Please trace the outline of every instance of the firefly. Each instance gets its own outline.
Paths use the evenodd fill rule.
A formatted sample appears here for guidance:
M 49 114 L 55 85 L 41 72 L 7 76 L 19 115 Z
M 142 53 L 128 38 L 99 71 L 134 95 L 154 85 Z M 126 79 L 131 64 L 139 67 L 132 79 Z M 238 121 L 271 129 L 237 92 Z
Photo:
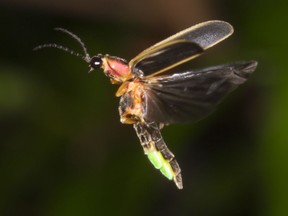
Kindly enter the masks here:
M 144 50 L 129 62 L 124 59 L 114 56 L 98 54 L 93 56 L 90 56 L 83 42 L 77 35 L 63 28 L 55 28 L 55 30 L 65 33 L 76 40 L 81 46 L 84 54 L 80 54 L 61 45 L 51 43 L 38 46 L 33 49 L 38 50 L 44 48 L 56 48 L 65 51 L 82 58 L 88 65 L 91 71 L 98 69 L 102 69 L 105 75 L 110 79 L 111 83 L 120 85 L 116 93 L 116 97 L 120 97 L 119 110 L 121 124 L 132 124 L 134 128 L 146 155 L 155 168 L 160 170 L 162 174 L 170 180 L 174 180 L 175 184 L 179 189 L 183 188 L 181 169 L 173 154 L 168 148 L 161 134 L 161 129 L 168 125 L 176 123 L 195 122 L 205 117 L 213 111 L 226 95 L 245 82 L 251 73 L 253 73 L 257 66 L 257 62 L 253 60 L 215 66 L 209 67 L 202 69 L 181 70 L 176 67 L 197 57 L 202 54 L 206 50 L 222 41 L 228 37 L 233 33 L 233 27 L 229 23 L 222 21 L 215 20 L 204 22 L 190 27 L 167 38 Z

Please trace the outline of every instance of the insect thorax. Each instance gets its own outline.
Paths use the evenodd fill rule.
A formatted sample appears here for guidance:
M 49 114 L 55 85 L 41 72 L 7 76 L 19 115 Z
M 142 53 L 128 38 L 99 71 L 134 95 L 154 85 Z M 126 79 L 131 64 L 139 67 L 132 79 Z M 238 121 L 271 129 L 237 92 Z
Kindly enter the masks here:
M 119 111 L 120 117 L 120 121 L 125 124 L 133 124 L 139 122 L 143 122 L 143 114 L 144 106 L 143 108 L 144 93 L 142 84 L 138 82 L 134 81 L 130 82 L 123 83 L 120 87 L 117 93 L 121 92 L 122 97 L 120 98 Z

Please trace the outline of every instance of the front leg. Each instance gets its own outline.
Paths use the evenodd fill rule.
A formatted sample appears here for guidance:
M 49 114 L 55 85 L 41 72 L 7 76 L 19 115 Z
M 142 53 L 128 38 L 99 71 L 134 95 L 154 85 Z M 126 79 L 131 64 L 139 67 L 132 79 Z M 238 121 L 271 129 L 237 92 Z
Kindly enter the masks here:
M 135 129 L 145 153 L 148 157 L 150 161 L 154 166 L 155 168 L 160 170 L 162 174 L 168 178 L 169 180 L 173 179 L 176 185 L 179 189 L 183 189 L 181 170 L 177 162 L 173 153 L 169 150 L 164 141 L 161 135 L 160 129 L 158 124 L 154 123 L 148 123 L 150 124 L 142 123 L 134 123 L 134 129 Z

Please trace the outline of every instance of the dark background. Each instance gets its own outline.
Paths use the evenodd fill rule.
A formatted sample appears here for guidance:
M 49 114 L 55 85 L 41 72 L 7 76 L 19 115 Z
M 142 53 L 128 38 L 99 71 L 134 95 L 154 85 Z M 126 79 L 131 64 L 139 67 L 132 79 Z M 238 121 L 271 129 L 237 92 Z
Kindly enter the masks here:
M 0 4 L 0 22 L 1 26 L 0 45 L 0 216 L 34 216 L 152 215 L 237 216 L 264 215 L 275 216 L 288 215 L 287 181 L 288 105 L 287 14 L 288 2 L 255 0 L 231 1 L 227 0 L 213 1 L 194 0 L 103 1 L 64 1 L 2 0 Z M 79 35 L 85 43 L 91 55 L 98 53 L 116 55 L 129 60 L 145 48 L 178 31 L 195 24 L 212 19 L 229 21 L 235 28 L 234 35 L 210 50 L 204 55 L 188 64 L 190 68 L 209 66 L 241 60 L 256 59 L 260 64 L 250 80 L 230 95 L 212 115 L 198 123 L 190 125 L 174 125 L 163 129 L 163 136 L 171 150 L 175 153 L 183 171 L 184 190 L 180 191 L 152 167 L 144 154 L 132 126 L 120 124 L 117 107 L 119 99 L 114 97 L 117 86 L 113 86 L 100 70 L 88 74 L 87 64 L 80 59 L 55 49 L 32 52 L 33 47 L 43 43 L 56 42 L 81 52 L 78 44 L 66 35 L 53 31 L 53 27 L 64 27 Z

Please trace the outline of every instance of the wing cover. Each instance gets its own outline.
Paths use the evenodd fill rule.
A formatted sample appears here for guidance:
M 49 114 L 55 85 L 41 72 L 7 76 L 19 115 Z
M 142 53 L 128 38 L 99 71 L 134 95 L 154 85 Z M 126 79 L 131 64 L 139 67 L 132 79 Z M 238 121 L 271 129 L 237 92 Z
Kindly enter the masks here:
M 158 74 L 178 65 L 194 58 L 210 47 L 220 42 L 229 36 L 233 33 L 233 27 L 229 23 L 215 20 L 216 21 L 210 21 L 204 22 L 181 31 L 154 45 L 143 51 L 139 54 L 133 59 L 129 62 L 129 66 L 133 72 L 137 72 L 142 71 L 142 75 L 146 76 L 154 73 Z M 179 51 L 184 53 L 182 58 L 178 58 L 178 62 L 176 65 L 176 60 L 170 62 L 170 64 L 167 59 L 165 64 L 156 65 L 156 60 L 163 60 L 165 55 L 171 56 L 171 54 L 177 55 Z M 189 45 L 188 42 L 198 45 L 198 49 L 195 45 Z M 184 41 L 186 41 L 188 46 L 186 49 Z M 190 54 L 189 49 L 192 49 Z M 157 55 L 161 55 L 158 58 Z M 151 59 L 151 62 L 147 61 Z
M 187 41 L 173 41 L 172 43 L 168 43 L 164 46 L 156 50 L 152 53 L 143 57 L 139 62 L 135 63 L 134 68 L 134 73 L 136 69 L 137 72 L 146 76 L 151 75 L 153 76 L 169 69 L 192 59 L 196 57 L 204 51 L 198 44 Z
M 185 40 L 190 41 L 196 43 L 205 50 L 212 46 L 213 46 L 222 41 L 231 35 L 234 31 L 232 25 L 226 22 L 217 20 L 211 20 L 213 21 L 209 21 L 197 24 L 181 31 L 173 35 L 149 48 L 147 49 L 154 49 L 154 48 L 170 41 L 177 40 Z
M 144 118 L 146 122 L 155 122 L 167 124 L 189 122 L 197 121 L 211 113 L 224 97 L 232 91 L 239 85 L 245 82 L 248 77 L 256 68 L 257 62 L 253 61 L 223 65 L 197 70 L 178 73 L 168 76 L 158 76 L 151 78 L 144 84 L 146 88 L 143 105 L 144 109 Z

